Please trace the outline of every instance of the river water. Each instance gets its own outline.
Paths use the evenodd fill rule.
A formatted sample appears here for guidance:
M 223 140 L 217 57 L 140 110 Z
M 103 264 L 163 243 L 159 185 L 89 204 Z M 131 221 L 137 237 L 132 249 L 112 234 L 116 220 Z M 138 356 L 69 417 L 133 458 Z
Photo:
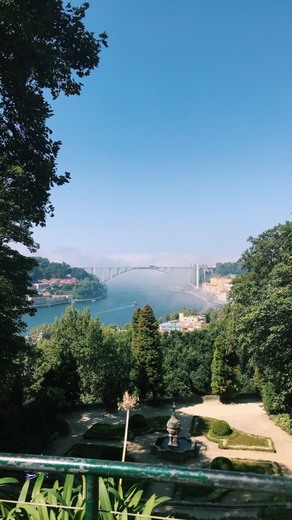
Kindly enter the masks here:
M 190 288 L 186 286 L 186 290 L 181 290 L 181 280 L 178 280 L 171 276 L 166 276 L 160 273 L 154 273 L 154 277 L 151 273 L 126 273 L 112 280 L 108 284 L 108 294 L 107 298 L 103 300 L 75 303 L 77 309 L 81 311 L 85 308 L 89 308 L 92 317 L 98 316 L 103 325 L 115 324 L 122 326 L 131 321 L 133 313 L 137 307 L 142 307 L 147 304 L 151 306 L 157 319 L 169 312 L 175 311 L 184 308 L 194 308 L 199 311 L 209 305 L 203 297 L 197 294 L 189 294 Z M 52 323 L 56 318 L 60 318 L 65 311 L 68 305 L 64 304 L 51 307 L 42 308 L 38 308 L 36 315 L 32 317 L 27 316 L 23 317 L 27 324 L 27 332 L 36 326 L 45 323 Z

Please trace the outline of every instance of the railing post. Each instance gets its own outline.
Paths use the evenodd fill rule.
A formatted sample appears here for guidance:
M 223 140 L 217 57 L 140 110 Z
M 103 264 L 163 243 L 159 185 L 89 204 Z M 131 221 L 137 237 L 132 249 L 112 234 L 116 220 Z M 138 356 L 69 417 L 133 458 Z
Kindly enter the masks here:
M 98 476 L 91 474 L 86 474 L 85 481 L 86 479 L 86 490 L 85 513 L 85 520 L 98 520 L 99 516 L 99 495 Z

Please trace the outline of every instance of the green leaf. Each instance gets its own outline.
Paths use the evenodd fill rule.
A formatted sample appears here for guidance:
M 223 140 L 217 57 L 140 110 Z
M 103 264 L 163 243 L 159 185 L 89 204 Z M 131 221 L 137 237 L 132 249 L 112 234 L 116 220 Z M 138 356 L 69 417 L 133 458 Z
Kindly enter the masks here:
M 18 498 L 18 503 L 23 502 L 25 502 L 27 499 L 27 493 L 29 488 L 30 482 L 30 481 L 28 478 L 23 485 L 23 486 L 21 490 L 20 494 Z
M 0 478 L 0 486 L 8 484 L 17 483 L 18 483 L 18 479 L 17 479 L 13 477 L 2 477 L 4 478 Z
M 44 477 L 44 473 L 39 473 L 35 482 L 34 485 L 31 495 L 32 499 L 34 499 L 37 494 L 39 494 L 43 483 Z
M 99 500 L 100 516 L 101 516 L 103 520 L 114 520 L 114 516 L 111 512 L 112 508 L 112 505 L 110 499 L 109 494 L 104 481 L 102 478 L 99 478 Z

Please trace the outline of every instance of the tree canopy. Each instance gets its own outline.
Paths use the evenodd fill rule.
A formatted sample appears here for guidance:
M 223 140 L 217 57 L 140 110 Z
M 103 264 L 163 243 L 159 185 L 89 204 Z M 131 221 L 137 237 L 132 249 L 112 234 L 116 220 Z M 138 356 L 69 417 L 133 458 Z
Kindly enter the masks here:
M 50 95 L 53 100 L 62 93 L 66 95 L 80 94 L 82 86 L 81 79 L 89 74 L 98 64 L 102 45 L 107 45 L 107 35 L 102 32 L 97 40 L 93 34 L 85 29 L 83 19 L 89 5 L 85 3 L 79 7 L 64 6 L 62 0 L 44 0 L 40 3 L 33 0 L 0 0 L 0 150 L 0 315 L 2 324 L 1 365 L 7 367 L 15 357 L 15 350 L 24 342 L 18 337 L 24 326 L 21 317 L 24 312 L 31 312 L 27 298 L 30 282 L 29 273 L 36 262 L 31 258 L 26 258 L 13 249 L 13 244 L 22 244 L 33 253 L 37 247 L 33 239 L 33 226 L 45 226 L 47 214 L 53 216 L 54 209 L 49 196 L 52 188 L 67 183 L 70 177 L 69 172 L 57 173 L 57 157 L 61 142 L 52 138 L 52 132 L 46 122 L 54 114 L 48 100 Z
M 269 386 L 269 397 L 273 389 L 275 403 L 274 410 L 281 411 L 291 410 L 292 404 L 292 352 L 291 348 L 292 322 L 292 222 L 286 222 L 264 232 L 256 238 L 250 237 L 251 247 L 241 256 L 241 263 L 247 272 L 235 278 L 231 292 L 232 306 L 232 314 L 235 326 L 235 336 L 242 359 L 246 359 L 248 364 L 259 370 L 265 384 Z
M 160 337 L 158 330 L 158 323 L 152 309 L 149 305 L 145 305 L 142 309 L 138 308 L 133 316 L 132 325 L 133 332 L 132 341 L 132 348 L 133 364 L 132 379 L 142 399 L 143 398 L 149 397 L 156 399 L 160 394 L 162 386 L 162 381 L 161 377 L 162 371 L 162 355 Z
M 80 79 L 90 73 L 92 69 L 98 65 L 101 45 L 106 45 L 106 34 L 102 32 L 99 39 L 85 29 L 83 21 L 88 4 L 84 3 L 81 7 L 63 6 L 62 0 L 45 0 L 39 3 L 32 0 L 2 0 L 0 4 L 1 10 L 0 70 L 1 158 L 1 214 L 5 216 L 5 220 L 1 221 L 2 240 L 20 242 L 33 249 L 31 230 L 32 224 L 45 226 L 46 214 L 52 215 L 54 209 L 50 201 L 51 187 L 69 182 L 69 173 L 58 174 L 56 160 L 61 143 L 52 139 L 50 130 L 47 125 L 47 119 L 52 116 L 52 109 L 44 95 L 45 89 L 55 100 L 62 92 L 66 95 L 80 94 L 82 86 Z

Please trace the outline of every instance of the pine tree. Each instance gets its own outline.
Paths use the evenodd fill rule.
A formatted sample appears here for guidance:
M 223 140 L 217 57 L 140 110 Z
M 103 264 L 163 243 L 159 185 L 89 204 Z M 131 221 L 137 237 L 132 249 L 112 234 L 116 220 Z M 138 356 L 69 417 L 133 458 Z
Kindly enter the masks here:
M 132 377 L 134 384 L 138 390 L 141 398 L 152 398 L 154 401 L 160 395 L 162 383 L 162 356 L 160 338 L 158 328 L 158 324 L 151 307 L 147 305 L 141 309 L 139 309 L 134 313 L 132 325 L 133 329 L 132 345 L 133 365 Z

